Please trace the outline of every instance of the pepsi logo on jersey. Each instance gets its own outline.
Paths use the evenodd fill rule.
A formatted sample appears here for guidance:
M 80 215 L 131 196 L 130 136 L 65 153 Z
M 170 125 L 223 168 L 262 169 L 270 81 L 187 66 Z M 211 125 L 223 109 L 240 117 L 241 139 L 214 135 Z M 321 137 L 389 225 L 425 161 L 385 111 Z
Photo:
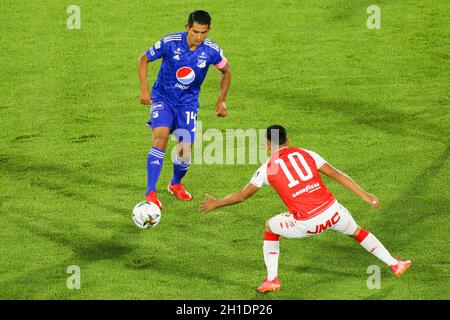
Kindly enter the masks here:
M 178 69 L 176 73 L 177 80 L 184 85 L 187 85 L 193 82 L 195 78 L 195 73 L 191 68 L 187 67 L 182 67 Z

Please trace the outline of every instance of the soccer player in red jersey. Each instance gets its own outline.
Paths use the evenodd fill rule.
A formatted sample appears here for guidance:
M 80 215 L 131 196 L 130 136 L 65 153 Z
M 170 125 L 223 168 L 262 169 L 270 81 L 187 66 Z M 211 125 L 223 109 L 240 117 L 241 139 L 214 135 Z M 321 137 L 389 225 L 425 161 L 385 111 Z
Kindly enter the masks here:
M 329 229 L 353 237 L 369 252 L 388 265 L 396 276 L 400 276 L 411 264 L 411 260 L 404 261 L 394 258 L 378 239 L 374 235 L 357 225 L 348 210 L 338 202 L 322 181 L 320 173 L 325 174 L 353 192 L 374 208 L 379 208 L 379 198 L 365 191 L 352 179 L 346 174 L 332 166 L 315 152 L 300 148 L 290 147 L 285 128 L 278 125 L 274 125 L 267 128 L 267 148 L 271 155 L 267 161 L 256 172 L 249 183 L 242 189 L 221 199 L 216 199 L 208 195 L 206 200 L 201 202 L 200 210 L 205 213 L 221 207 L 236 204 L 244 201 L 257 192 L 264 184 L 271 185 L 288 208 L 288 212 L 278 214 L 267 221 L 265 230 L 263 252 L 268 274 L 263 283 L 258 289 L 259 292 L 278 291 L 281 287 L 278 277 L 279 237 L 294 238 L 301 238 L 317 235 Z

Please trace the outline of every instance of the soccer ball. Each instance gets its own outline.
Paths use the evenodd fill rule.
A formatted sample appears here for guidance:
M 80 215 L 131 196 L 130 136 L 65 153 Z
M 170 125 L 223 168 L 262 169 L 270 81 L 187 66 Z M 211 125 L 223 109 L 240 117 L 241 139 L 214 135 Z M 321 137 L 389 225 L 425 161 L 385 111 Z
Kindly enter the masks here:
M 139 228 L 144 229 L 153 228 L 157 226 L 160 221 L 161 217 L 161 212 L 159 208 L 156 204 L 149 202 L 140 202 L 134 207 L 132 217 L 134 224 Z

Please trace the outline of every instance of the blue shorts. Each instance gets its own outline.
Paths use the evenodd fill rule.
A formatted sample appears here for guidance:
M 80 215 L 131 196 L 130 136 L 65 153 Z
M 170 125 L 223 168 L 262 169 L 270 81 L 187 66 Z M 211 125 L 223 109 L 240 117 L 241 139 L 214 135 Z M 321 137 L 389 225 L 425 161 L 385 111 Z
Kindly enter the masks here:
M 170 127 L 170 133 L 177 137 L 177 141 L 182 142 L 194 143 L 195 139 L 195 130 L 197 121 L 198 105 L 194 106 L 184 106 L 174 105 L 156 97 L 152 98 L 152 103 L 150 111 L 151 116 L 147 123 L 147 125 L 152 127 L 152 129 L 159 127 Z

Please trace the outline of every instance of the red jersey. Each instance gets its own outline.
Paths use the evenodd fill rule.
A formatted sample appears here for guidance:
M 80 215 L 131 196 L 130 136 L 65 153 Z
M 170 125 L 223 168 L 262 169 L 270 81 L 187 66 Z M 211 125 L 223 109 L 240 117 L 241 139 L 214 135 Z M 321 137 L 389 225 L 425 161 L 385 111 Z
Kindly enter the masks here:
M 320 156 L 314 152 L 299 148 L 292 148 L 286 147 L 278 150 L 272 155 L 265 164 L 261 166 L 252 178 L 251 183 L 260 188 L 264 183 L 269 184 L 274 188 L 290 212 L 298 219 L 304 220 L 309 219 L 323 212 L 335 202 L 335 198 L 325 185 L 322 180 L 319 173 L 319 168 L 327 162 Z

